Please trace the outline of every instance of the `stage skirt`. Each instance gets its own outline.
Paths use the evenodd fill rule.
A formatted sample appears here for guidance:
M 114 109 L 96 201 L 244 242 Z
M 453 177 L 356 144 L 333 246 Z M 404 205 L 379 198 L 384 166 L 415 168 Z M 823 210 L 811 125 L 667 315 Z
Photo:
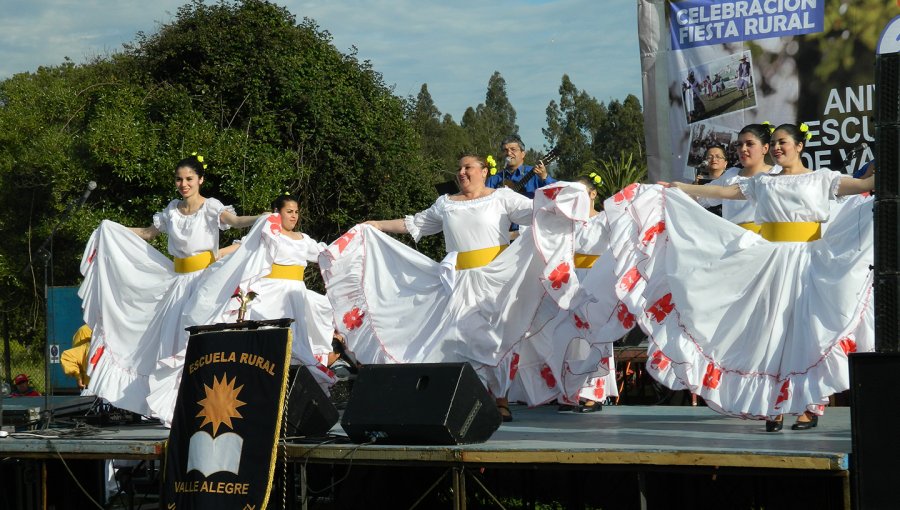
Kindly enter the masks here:
M 872 199 L 852 198 L 831 221 L 822 239 L 810 242 L 769 242 L 754 233 L 710 214 L 679 189 L 632 185 L 606 202 L 611 230 L 611 246 L 618 298 L 627 304 L 650 339 L 647 370 L 658 380 L 671 389 L 686 389 L 703 397 L 709 406 L 726 414 L 750 418 L 772 418 L 780 414 L 800 414 L 809 407 L 827 403 L 829 395 L 849 389 L 848 354 L 874 349 L 871 265 L 873 261 Z M 598 286 L 592 289 L 602 296 L 610 290 Z

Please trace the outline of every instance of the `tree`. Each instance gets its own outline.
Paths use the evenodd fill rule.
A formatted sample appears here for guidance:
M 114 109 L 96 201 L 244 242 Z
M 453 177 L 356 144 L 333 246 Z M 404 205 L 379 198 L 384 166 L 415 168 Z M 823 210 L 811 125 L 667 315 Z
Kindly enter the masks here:
M 542 130 L 550 145 L 558 147 L 560 155 L 556 177 L 562 179 L 572 179 L 580 175 L 582 167 L 594 158 L 593 149 L 595 136 L 607 114 L 606 107 L 584 91 L 579 91 L 567 75 L 563 75 L 559 90 L 560 98 L 559 102 L 551 101 L 547 109 L 547 128 Z
M 623 153 L 632 154 L 635 159 L 639 161 L 644 159 L 646 151 L 646 145 L 643 128 L 643 115 L 639 99 L 630 93 L 622 103 L 615 99 L 607 104 L 607 113 L 600 122 L 599 128 L 594 137 L 595 141 L 593 149 L 594 156 L 599 160 L 612 158 Z
M 518 127 L 516 123 L 516 112 L 509 101 L 506 90 L 506 82 L 499 72 L 495 71 L 489 79 L 484 103 L 479 104 L 474 108 L 468 108 L 463 116 L 461 125 L 469 135 L 470 150 L 482 154 L 494 154 L 499 148 L 500 142 L 509 135 L 518 133 Z
M 42 339 L 43 281 L 41 271 L 21 272 L 58 220 L 66 220 L 55 235 L 52 284 L 67 285 L 78 283 L 78 265 L 86 239 L 103 218 L 141 227 L 174 196 L 172 175 L 176 161 L 196 150 L 210 162 L 203 193 L 236 205 L 240 213 L 256 214 L 268 209 L 271 199 L 286 191 L 299 193 L 304 211 L 303 230 L 328 242 L 359 221 L 371 218 L 392 218 L 428 207 L 435 195 L 430 182 L 421 178 L 422 161 L 418 138 L 407 118 L 403 103 L 368 64 L 334 49 L 329 34 L 307 19 L 299 23 L 284 9 L 260 0 L 225 1 L 211 6 L 196 0 L 180 8 L 174 21 L 152 34 L 141 34 L 121 53 L 79 65 L 68 62 L 15 76 L 0 83 L 0 223 L 5 235 L 0 254 L 0 302 L 10 325 L 9 337 Z M 90 179 L 100 184 L 85 206 L 61 219 L 62 213 Z
M 435 184 L 445 182 L 453 178 L 452 174 L 460 153 L 466 150 L 468 142 L 460 127 L 453 121 L 451 115 L 442 115 L 440 111 L 435 105 L 426 85 L 424 83 L 415 99 L 410 99 L 410 108 L 409 119 L 414 129 L 420 138 L 421 156 L 423 163 L 423 172 L 429 183 Z

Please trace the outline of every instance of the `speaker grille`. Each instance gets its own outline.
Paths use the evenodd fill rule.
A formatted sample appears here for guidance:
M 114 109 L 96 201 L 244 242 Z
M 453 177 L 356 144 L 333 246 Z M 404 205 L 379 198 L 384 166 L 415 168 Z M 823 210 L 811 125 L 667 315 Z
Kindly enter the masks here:
M 890 124 L 897 124 L 900 120 L 900 52 L 876 56 L 876 92 L 875 121 L 877 125 Z
M 900 162 L 900 125 L 877 126 L 876 131 L 875 164 L 877 168 L 875 174 L 877 196 L 883 198 L 900 198 L 900 177 L 898 177 L 898 170 Z
M 898 229 L 900 229 L 900 199 L 885 199 L 879 197 L 874 206 L 874 256 L 875 270 L 877 275 L 887 276 L 893 274 L 900 274 L 900 250 L 898 250 Z
M 875 312 L 875 328 L 876 348 L 877 352 L 900 352 L 900 301 L 898 297 L 900 286 L 900 275 L 876 276 L 874 292 Z

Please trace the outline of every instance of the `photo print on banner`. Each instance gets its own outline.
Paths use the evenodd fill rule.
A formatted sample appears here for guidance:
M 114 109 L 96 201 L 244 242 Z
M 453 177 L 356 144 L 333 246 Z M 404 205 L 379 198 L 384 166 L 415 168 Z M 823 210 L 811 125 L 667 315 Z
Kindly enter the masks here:
M 874 105 L 874 46 L 884 25 L 870 20 L 889 20 L 900 14 L 900 5 L 882 0 L 699 0 L 659 2 L 639 0 L 639 32 L 657 36 L 640 40 L 645 72 L 644 87 L 645 123 L 647 134 L 649 180 L 693 180 L 699 148 L 712 133 L 736 132 L 747 124 L 768 121 L 773 124 L 807 122 L 813 135 L 803 153 L 805 165 L 813 170 L 827 168 L 852 173 L 873 159 L 874 123 L 871 117 Z

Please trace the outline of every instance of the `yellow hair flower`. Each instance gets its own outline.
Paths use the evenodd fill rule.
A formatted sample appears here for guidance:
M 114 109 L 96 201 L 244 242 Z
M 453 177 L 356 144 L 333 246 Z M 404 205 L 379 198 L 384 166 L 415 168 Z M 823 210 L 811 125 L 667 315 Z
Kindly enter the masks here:
M 761 123 L 763 124 L 761 125 L 765 126 L 768 131 L 770 135 L 775 131 L 775 127 L 768 121 L 765 121 Z
M 807 141 L 811 139 L 812 135 L 809 131 L 809 126 L 805 123 L 801 123 L 799 127 L 800 132 L 804 134 Z
M 601 176 L 594 172 L 593 172 L 589 174 L 589 176 L 597 186 L 601 185 L 602 181 L 602 180 Z
M 488 155 L 485 159 L 486 162 L 488 166 L 490 175 L 496 175 L 497 171 L 496 166 L 496 161 L 493 157 L 492 155 Z

